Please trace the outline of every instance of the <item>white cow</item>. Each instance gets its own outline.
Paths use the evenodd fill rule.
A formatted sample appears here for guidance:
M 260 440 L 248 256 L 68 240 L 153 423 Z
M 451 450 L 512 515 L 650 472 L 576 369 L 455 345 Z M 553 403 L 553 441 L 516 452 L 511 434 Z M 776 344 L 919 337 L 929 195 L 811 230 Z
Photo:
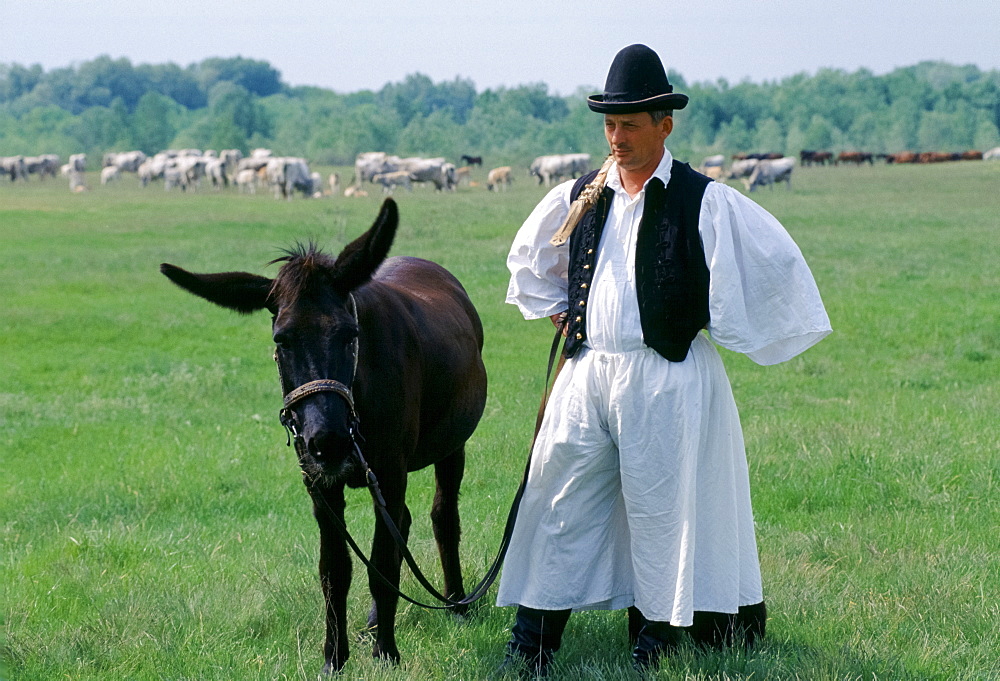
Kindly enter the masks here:
M 360 185 L 367 181 L 372 181 L 373 176 L 380 173 L 393 172 L 401 169 L 399 165 L 400 158 L 393 156 L 391 161 L 389 155 L 384 152 L 362 152 L 356 157 L 355 166 L 355 176 L 354 183 Z
M 730 168 L 729 172 L 726 176 L 729 180 L 745 178 L 750 176 L 759 162 L 759 159 L 742 159 L 734 162 Z
M 241 193 L 256 194 L 257 178 L 257 171 L 247 168 L 237 172 L 236 177 L 236 184 Z
M 743 180 L 749 192 L 753 192 L 757 187 L 770 186 L 773 190 L 773 185 L 779 182 L 785 182 L 788 188 L 791 189 L 791 174 L 796 162 L 794 157 L 784 157 L 779 159 L 767 160 L 762 160 L 757 164 L 749 179 Z
M 318 186 L 314 186 L 314 179 L 306 161 L 300 158 L 288 157 L 271 157 L 266 166 L 266 174 L 268 183 L 274 192 L 275 199 L 285 197 L 289 201 L 297 189 L 306 197 L 312 197 L 321 187 L 321 182 L 316 182 Z
M 983 160 L 1000 160 L 1000 147 L 995 147 L 983 153 Z
M 139 167 L 147 158 L 144 152 L 137 150 L 132 151 L 116 153 L 111 152 L 104 155 L 102 167 L 117 166 L 121 172 L 137 172 Z
M 182 191 L 186 191 L 188 186 L 186 174 L 176 164 L 165 168 L 163 176 L 164 180 L 164 187 L 165 191 L 169 191 L 176 187 L 180 187 Z
M 0 174 L 7 175 L 12 182 L 20 179 L 27 180 L 27 171 L 24 156 L 12 156 L 10 157 L 0 157 Z
M 455 187 L 455 166 L 441 157 L 429 159 L 414 157 L 400 160 L 398 170 L 409 171 L 412 182 L 429 183 L 433 184 L 436 190 L 441 191 L 446 189 L 450 190 Z
M 74 154 L 69 157 L 69 162 L 68 164 L 72 170 L 79 172 L 84 172 L 86 167 L 86 153 L 80 153 L 78 154 Z
M 210 158 L 206 159 L 204 170 L 205 174 L 211 181 L 213 188 L 218 190 L 227 187 L 229 183 L 229 178 L 226 172 L 225 162 L 219 158 Z
M 586 173 L 590 167 L 590 154 L 560 154 L 541 156 L 536 158 L 529 167 L 529 173 L 538 178 L 538 183 L 548 185 L 567 178 L 575 178 Z
M 100 181 L 101 185 L 106 185 L 112 182 L 120 179 L 120 170 L 118 166 L 114 165 L 103 167 L 100 176 Z

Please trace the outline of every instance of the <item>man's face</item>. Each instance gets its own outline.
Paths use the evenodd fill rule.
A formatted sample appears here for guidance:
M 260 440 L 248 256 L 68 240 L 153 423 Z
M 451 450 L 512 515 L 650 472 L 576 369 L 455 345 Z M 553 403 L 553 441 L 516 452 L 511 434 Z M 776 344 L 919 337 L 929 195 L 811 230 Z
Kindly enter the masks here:
M 651 115 L 647 111 L 633 114 L 606 114 L 604 131 L 612 154 L 619 167 L 629 171 L 637 171 L 648 168 L 651 172 L 660 160 L 665 140 L 672 130 L 672 116 L 667 116 L 659 123 L 654 123 Z

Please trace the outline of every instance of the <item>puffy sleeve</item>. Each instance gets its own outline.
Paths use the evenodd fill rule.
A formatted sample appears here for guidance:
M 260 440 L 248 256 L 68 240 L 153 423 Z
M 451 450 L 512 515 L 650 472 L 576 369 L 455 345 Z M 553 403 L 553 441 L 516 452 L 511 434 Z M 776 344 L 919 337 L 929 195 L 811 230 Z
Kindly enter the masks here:
M 548 242 L 562 224 L 569 211 L 569 196 L 574 181 L 568 181 L 554 187 L 534 209 L 517 233 L 507 259 L 507 266 L 511 275 L 505 302 L 517 305 L 525 319 L 531 320 L 545 317 L 567 310 L 568 245 L 553 246 Z
M 699 220 L 699 226 L 710 276 L 710 336 L 722 347 L 745 354 L 758 364 L 769 365 L 785 361 L 803 352 L 831 333 L 832 329 L 813 276 L 799 249 L 782 225 L 764 209 L 731 187 L 713 182 L 706 189 Z

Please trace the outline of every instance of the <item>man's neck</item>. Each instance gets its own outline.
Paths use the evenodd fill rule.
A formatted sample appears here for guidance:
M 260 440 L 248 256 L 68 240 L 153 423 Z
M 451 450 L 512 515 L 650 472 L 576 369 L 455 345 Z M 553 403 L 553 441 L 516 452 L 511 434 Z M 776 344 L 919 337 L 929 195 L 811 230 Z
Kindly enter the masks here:
M 642 189 L 647 181 L 652 177 L 663 158 L 664 152 L 661 148 L 661 154 L 652 162 L 640 168 L 631 170 L 619 166 L 619 175 L 622 186 L 630 198 L 634 198 Z

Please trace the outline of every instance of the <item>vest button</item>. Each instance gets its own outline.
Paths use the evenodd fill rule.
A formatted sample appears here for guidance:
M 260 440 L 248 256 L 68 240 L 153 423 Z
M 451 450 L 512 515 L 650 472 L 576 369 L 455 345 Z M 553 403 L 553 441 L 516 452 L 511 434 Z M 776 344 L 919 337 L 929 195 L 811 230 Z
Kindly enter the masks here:
M 579 323 L 582 322 L 583 318 L 583 317 L 578 315 L 578 316 L 575 317 L 575 322 Z
M 587 252 L 588 255 L 594 253 L 594 249 L 590 248 L 592 249 L 588 249 Z
M 589 265 L 591 264 L 584 264 L 583 267 L 584 270 L 589 270 L 591 266 Z
M 578 306 L 583 307 L 585 306 L 586 302 L 585 300 L 581 300 L 578 302 Z
M 574 337 L 578 340 L 582 340 L 583 336 L 581 333 L 577 333 Z
M 585 282 L 580 285 L 580 288 L 584 289 L 588 288 L 588 284 Z

